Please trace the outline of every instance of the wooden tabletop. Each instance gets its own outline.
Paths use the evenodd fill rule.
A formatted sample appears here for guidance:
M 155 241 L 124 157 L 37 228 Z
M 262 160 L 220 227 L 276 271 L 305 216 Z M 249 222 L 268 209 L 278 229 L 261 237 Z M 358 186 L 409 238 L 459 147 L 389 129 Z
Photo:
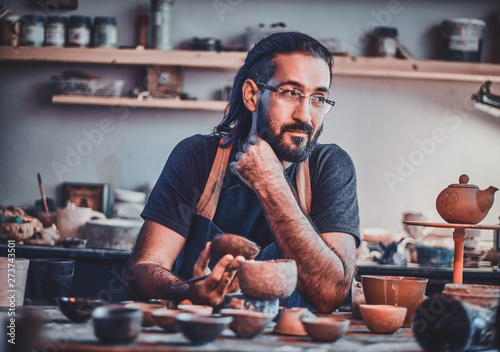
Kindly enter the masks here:
M 319 352 L 338 351 L 375 351 L 379 352 L 388 351 L 423 351 L 415 340 L 412 330 L 403 328 L 392 334 L 388 335 L 371 333 L 361 321 L 353 319 L 351 313 L 333 313 L 339 315 L 350 318 L 351 324 L 347 334 L 335 342 L 329 343 L 314 342 L 310 337 L 289 336 L 272 334 L 272 324 L 261 334 L 252 339 L 240 339 L 227 328 L 216 341 L 200 346 L 194 345 L 180 333 L 169 333 L 158 327 L 144 328 L 138 338 L 133 342 L 125 344 L 109 344 L 103 343 L 94 336 L 92 321 L 80 324 L 72 323 L 64 317 L 56 307 L 45 307 L 42 314 L 45 324 L 43 336 L 44 344 L 41 350 L 54 350 L 68 352 L 102 352 L 106 351 L 115 352 L 146 352 L 169 351 L 235 351 L 239 352 L 272 351 L 308 352 L 313 351 Z

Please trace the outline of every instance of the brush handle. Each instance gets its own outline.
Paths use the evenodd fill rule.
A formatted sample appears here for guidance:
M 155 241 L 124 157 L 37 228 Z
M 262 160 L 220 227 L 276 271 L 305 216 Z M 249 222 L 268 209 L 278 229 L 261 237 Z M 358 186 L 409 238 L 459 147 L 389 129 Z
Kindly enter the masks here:
M 40 190 L 43 203 L 44 207 L 46 213 L 49 213 L 48 205 L 47 202 L 43 186 L 41 178 L 40 173 L 37 173 L 37 176 Z

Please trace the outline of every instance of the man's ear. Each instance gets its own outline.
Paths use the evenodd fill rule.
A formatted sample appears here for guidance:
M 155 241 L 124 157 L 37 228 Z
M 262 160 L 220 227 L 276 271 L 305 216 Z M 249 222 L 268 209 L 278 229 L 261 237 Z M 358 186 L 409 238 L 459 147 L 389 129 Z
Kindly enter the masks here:
M 253 80 L 249 79 L 247 79 L 244 83 L 242 89 L 242 95 L 243 97 L 244 103 L 249 111 L 256 111 L 257 107 L 258 97 L 258 93 L 259 89 L 257 85 Z

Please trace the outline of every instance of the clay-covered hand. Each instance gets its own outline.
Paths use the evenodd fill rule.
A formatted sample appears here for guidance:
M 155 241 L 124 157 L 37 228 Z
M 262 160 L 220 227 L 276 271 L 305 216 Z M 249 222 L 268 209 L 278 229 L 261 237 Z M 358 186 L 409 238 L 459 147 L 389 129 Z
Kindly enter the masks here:
M 258 136 L 255 135 L 249 138 L 248 143 L 244 144 L 243 151 L 237 153 L 235 157 L 236 160 L 230 164 L 231 170 L 240 177 L 245 184 L 254 190 L 278 177 L 283 177 L 283 166 L 278 158 L 269 144 Z
M 217 306 L 223 303 L 225 295 L 229 293 L 229 289 L 235 277 L 237 268 L 239 267 L 239 263 L 245 259 L 241 256 L 234 257 L 228 254 L 221 258 L 210 273 L 208 277 L 191 285 L 189 289 L 189 295 L 192 301 L 197 304 L 201 304 Z M 211 255 L 211 246 L 208 242 L 205 249 L 201 254 L 194 266 L 193 275 L 201 276 L 207 271 Z

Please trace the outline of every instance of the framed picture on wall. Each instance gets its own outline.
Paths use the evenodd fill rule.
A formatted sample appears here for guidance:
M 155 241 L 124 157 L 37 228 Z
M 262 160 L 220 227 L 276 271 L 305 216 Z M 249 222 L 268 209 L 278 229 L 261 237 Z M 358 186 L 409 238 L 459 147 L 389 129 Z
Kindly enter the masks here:
M 110 199 L 110 189 L 109 184 L 79 183 L 64 182 L 62 188 L 63 202 L 63 206 L 66 206 L 67 202 L 70 201 L 78 207 L 88 207 L 92 209 L 103 213 L 107 216 L 109 216 L 110 204 L 109 197 Z

